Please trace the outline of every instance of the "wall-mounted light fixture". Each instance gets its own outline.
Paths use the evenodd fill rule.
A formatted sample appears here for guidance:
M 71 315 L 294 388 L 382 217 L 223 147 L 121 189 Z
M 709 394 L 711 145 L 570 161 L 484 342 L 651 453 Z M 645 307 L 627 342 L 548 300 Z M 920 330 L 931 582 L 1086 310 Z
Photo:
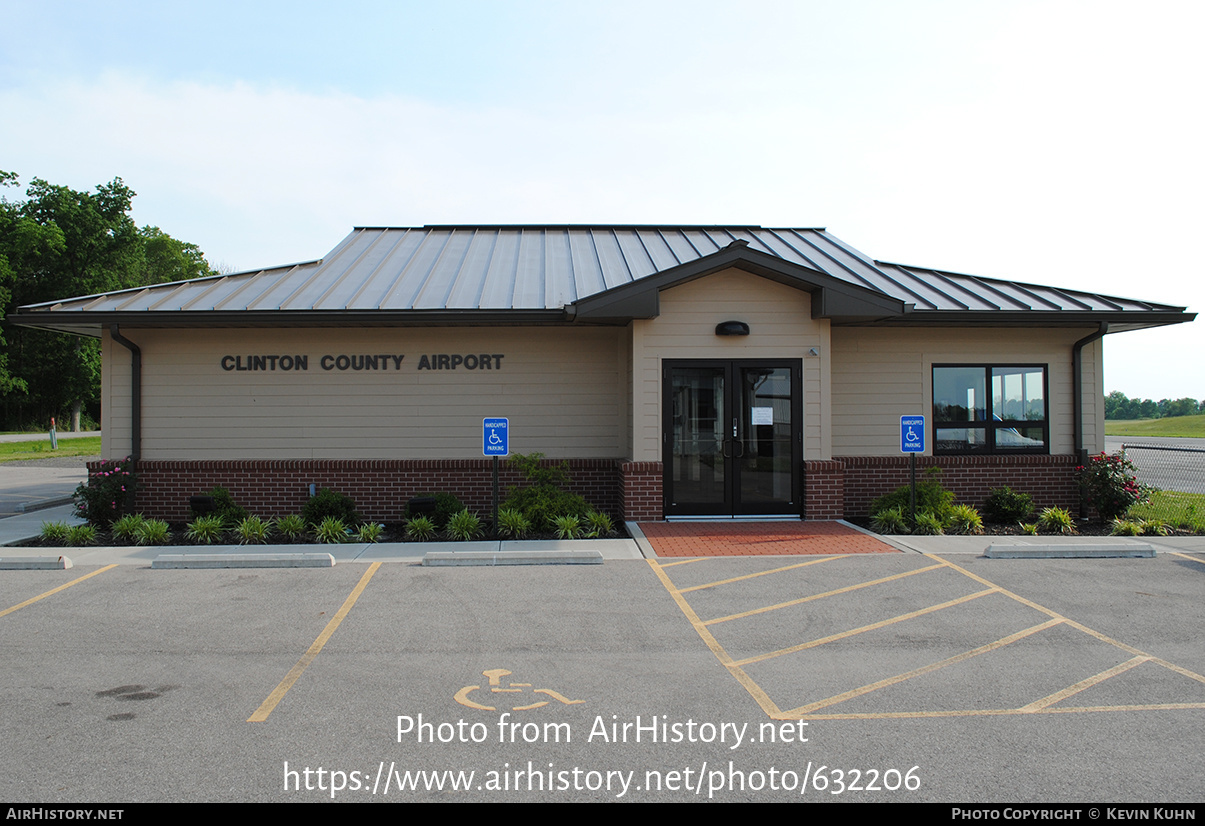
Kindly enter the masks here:
M 733 320 L 718 323 L 715 329 L 716 336 L 746 336 L 750 334 L 750 328 L 748 324 L 744 322 Z

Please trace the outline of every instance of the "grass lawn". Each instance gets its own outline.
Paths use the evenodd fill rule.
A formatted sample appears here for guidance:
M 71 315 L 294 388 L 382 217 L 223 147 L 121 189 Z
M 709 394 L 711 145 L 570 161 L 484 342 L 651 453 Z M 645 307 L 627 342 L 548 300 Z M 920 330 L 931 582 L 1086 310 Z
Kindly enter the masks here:
M 1178 438 L 1205 437 L 1205 415 L 1194 415 L 1153 419 L 1129 420 L 1105 420 L 1105 434 L 1111 436 L 1153 436 Z
M 1159 519 L 1175 527 L 1184 528 L 1200 533 L 1205 533 L 1205 495 L 1170 491 L 1160 491 L 1152 494 L 1150 503 L 1132 507 L 1126 515 L 1131 518 Z
M 49 438 L 40 441 L 0 443 L 0 462 L 34 459 L 99 455 L 101 448 L 101 436 L 58 440 L 58 450 L 51 450 Z

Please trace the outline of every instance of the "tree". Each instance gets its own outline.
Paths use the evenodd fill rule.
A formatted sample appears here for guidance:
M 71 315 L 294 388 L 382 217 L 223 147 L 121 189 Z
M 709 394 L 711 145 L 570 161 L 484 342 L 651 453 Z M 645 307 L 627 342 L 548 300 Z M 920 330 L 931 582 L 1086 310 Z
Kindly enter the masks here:
M 7 312 L 11 307 L 213 274 L 212 269 L 197 246 L 179 241 L 152 225 L 138 229 L 130 214 L 134 192 L 118 177 L 88 193 L 34 179 L 26 191 L 26 201 L 0 203 L 0 310 Z M 50 417 L 69 413 L 76 428 L 83 410 L 99 416 L 99 347 L 97 341 L 18 327 L 5 327 L 5 342 L 0 342 L 0 393 L 5 427 L 44 426 Z M 0 184 L 16 185 L 14 173 L 0 173 Z

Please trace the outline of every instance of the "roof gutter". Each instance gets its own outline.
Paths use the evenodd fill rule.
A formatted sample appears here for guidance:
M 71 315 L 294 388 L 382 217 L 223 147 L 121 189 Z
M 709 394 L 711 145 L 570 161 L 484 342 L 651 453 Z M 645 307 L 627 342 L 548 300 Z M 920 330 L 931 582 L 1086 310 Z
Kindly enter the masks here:
M 131 444 L 130 459 L 136 463 L 140 459 L 141 447 L 141 386 L 142 356 L 140 348 L 133 342 L 121 335 L 118 324 L 112 323 L 109 328 L 111 338 L 131 352 L 131 397 L 130 401 L 131 415 Z
M 1103 338 L 1109 331 L 1109 323 L 1101 321 L 1097 331 L 1076 341 L 1072 349 L 1073 365 L 1073 439 L 1080 466 L 1087 466 L 1088 454 L 1084 443 L 1083 410 L 1083 370 L 1082 351 L 1085 346 Z M 1080 518 L 1087 518 L 1087 507 L 1084 497 L 1081 492 L 1080 503 Z

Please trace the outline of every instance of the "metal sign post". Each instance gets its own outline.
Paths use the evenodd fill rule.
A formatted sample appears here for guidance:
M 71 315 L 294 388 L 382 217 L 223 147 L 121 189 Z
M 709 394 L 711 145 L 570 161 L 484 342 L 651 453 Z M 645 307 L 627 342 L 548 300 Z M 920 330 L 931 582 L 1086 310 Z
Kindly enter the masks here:
M 483 423 L 483 431 L 482 435 L 483 455 L 492 457 L 492 473 L 493 531 L 495 539 L 499 536 L 498 527 L 499 493 L 499 458 L 509 455 L 509 422 L 507 418 L 484 418 Z
M 901 452 L 907 453 L 910 458 L 911 505 L 910 514 L 911 521 L 915 525 L 916 513 L 916 455 L 925 451 L 925 417 L 922 415 L 900 416 Z

